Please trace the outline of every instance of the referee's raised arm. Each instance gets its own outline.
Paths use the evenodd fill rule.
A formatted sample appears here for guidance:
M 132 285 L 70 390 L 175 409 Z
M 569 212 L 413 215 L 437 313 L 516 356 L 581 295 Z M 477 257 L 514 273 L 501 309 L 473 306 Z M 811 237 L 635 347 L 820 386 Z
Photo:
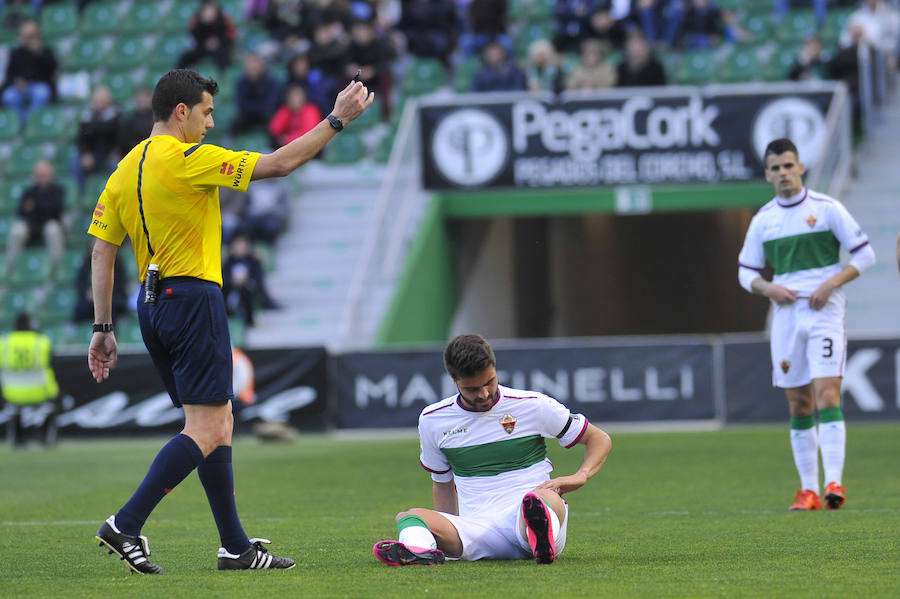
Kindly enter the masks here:
M 346 125 L 354 120 L 371 105 L 374 99 L 374 92 L 370 92 L 362 82 L 353 81 L 338 94 L 332 112 L 315 127 L 300 137 L 269 154 L 263 154 L 259 159 L 251 175 L 251 180 L 262 179 L 285 176 L 318 154 L 327 143 Z

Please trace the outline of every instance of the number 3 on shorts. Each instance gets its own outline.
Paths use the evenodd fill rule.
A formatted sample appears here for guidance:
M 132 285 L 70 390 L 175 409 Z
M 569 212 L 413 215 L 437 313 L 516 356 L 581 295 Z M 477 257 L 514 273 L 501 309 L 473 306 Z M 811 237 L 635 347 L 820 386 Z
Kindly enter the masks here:
M 823 340 L 823 358 L 829 358 L 833 356 L 833 340 L 826 336 Z

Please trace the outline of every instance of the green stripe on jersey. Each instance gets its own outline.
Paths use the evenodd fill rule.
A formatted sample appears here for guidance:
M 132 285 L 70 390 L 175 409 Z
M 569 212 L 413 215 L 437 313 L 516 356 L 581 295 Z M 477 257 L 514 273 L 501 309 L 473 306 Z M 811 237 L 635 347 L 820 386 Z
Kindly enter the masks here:
M 763 243 L 765 255 L 774 268 L 775 274 L 785 274 L 833 265 L 839 262 L 839 251 L 840 243 L 831 231 L 818 231 L 769 240 Z
M 506 472 L 524 469 L 543 460 L 546 456 L 546 445 L 543 437 L 539 435 L 530 436 L 464 447 L 440 449 L 447 458 L 455 476 L 476 477 L 492 476 Z

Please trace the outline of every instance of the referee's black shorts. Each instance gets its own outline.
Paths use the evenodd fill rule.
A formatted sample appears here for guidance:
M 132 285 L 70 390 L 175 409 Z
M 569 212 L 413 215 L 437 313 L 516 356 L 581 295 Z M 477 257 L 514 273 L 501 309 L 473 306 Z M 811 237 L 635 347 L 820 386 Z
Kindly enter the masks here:
M 173 277 L 160 280 L 157 305 L 143 304 L 144 290 L 142 285 L 137 305 L 138 317 L 143 340 L 175 406 L 221 402 L 233 399 L 232 372 L 232 352 L 225 305 L 221 288 L 215 283 L 191 277 Z

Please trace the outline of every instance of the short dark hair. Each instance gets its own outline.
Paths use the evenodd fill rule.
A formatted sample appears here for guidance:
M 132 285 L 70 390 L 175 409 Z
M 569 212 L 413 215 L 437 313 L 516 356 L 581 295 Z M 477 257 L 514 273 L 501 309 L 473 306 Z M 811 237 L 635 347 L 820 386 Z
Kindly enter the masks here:
M 474 334 L 464 334 L 456 337 L 447 344 L 443 355 L 445 368 L 453 380 L 457 380 L 478 375 L 490 367 L 496 367 L 496 358 L 490 345 L 482 336 Z
M 13 331 L 32 331 L 35 327 L 30 314 L 24 311 L 20 311 L 16 316 L 13 323 Z
M 793 152 L 799 161 L 799 153 L 794 143 L 790 139 L 784 138 L 780 138 L 772 141 L 767 145 L 764 154 L 764 160 L 770 155 L 778 156 L 786 152 Z
M 218 84 L 213 78 L 207 78 L 192 70 L 186 69 L 173 69 L 161 77 L 154 89 L 151 103 L 154 122 L 165 121 L 169 119 L 174 109 L 181 102 L 191 108 L 202 101 L 202 95 L 204 91 L 214 96 L 218 91 Z

